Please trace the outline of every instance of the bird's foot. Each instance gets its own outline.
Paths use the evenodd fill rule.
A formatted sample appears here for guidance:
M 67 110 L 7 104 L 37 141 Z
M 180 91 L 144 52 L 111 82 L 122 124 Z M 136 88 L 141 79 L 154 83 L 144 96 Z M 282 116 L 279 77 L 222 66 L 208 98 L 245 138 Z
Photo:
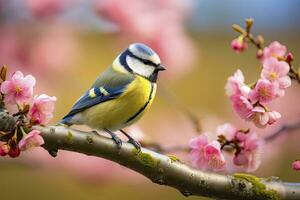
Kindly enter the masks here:
M 112 138 L 116 145 L 118 150 L 120 150 L 122 146 L 122 140 L 118 137 L 115 135 L 113 136 L 112 137 Z
M 116 145 L 118 150 L 120 150 L 122 146 L 122 140 L 114 133 L 107 129 L 104 129 L 107 133 L 111 135 L 112 139 L 115 143 Z
M 141 150 L 141 146 L 140 142 L 137 141 L 132 138 L 129 138 L 128 143 L 132 144 L 138 151 L 139 153 Z
M 132 144 L 140 153 L 141 150 L 141 144 L 137 141 L 124 131 L 125 130 L 120 129 L 120 130 L 128 139 L 128 143 Z

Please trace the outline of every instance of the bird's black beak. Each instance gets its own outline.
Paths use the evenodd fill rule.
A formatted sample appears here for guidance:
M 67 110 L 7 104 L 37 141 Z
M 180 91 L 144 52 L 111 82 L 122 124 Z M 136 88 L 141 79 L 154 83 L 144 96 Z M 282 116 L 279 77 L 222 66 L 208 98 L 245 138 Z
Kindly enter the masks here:
M 167 69 L 163 66 L 163 65 L 159 64 L 156 68 L 156 71 L 163 71 Z

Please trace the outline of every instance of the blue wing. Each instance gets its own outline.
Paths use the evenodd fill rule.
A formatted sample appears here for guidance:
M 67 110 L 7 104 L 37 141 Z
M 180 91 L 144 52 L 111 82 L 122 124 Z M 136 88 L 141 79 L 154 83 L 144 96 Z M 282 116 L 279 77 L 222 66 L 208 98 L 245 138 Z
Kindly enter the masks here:
M 68 122 L 71 120 L 70 119 L 76 114 L 84 110 L 100 103 L 114 99 L 121 95 L 125 89 L 126 89 L 127 85 L 111 88 L 107 87 L 93 87 L 82 96 L 74 105 L 71 110 L 61 121 L 61 123 L 68 124 L 72 124 Z
M 82 111 L 100 103 L 114 99 L 121 95 L 127 87 L 135 78 L 134 74 L 124 73 L 118 73 L 114 71 L 112 67 L 110 67 L 98 77 L 92 86 L 75 104 L 70 111 L 60 122 L 68 125 L 72 125 L 71 120 L 73 116 Z

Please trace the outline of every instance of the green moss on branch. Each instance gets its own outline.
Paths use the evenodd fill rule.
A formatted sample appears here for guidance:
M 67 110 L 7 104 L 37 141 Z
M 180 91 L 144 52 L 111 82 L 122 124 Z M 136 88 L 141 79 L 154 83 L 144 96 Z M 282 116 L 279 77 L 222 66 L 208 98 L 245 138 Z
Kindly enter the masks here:
M 260 196 L 260 199 L 257 200 L 280 200 L 280 197 L 277 191 L 271 189 L 267 189 L 266 185 L 265 184 L 261 182 L 261 179 L 255 176 L 248 174 L 237 173 L 233 175 L 235 176 L 234 177 L 239 180 L 245 181 L 251 184 L 253 189 L 253 192 L 258 196 Z

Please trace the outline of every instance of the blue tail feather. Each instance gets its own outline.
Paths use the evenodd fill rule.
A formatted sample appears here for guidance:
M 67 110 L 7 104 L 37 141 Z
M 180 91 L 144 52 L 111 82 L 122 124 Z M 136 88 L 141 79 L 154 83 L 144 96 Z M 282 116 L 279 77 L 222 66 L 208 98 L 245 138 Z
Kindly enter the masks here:
M 70 121 L 72 117 L 70 116 L 68 117 L 64 117 L 61 121 L 60 119 L 59 124 L 64 124 L 68 126 L 70 126 L 74 124 L 70 122 Z

